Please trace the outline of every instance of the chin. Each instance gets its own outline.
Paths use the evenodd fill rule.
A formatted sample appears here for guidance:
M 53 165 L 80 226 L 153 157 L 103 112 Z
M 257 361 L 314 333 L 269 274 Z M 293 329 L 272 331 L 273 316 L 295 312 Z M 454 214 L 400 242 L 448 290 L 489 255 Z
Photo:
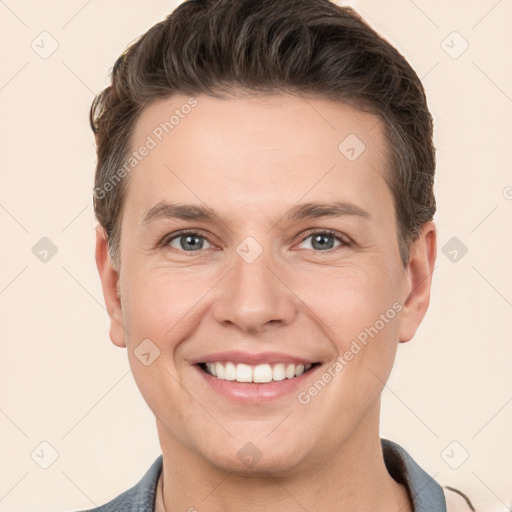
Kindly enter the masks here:
M 202 454 L 212 465 L 223 471 L 239 474 L 241 476 L 266 476 L 270 473 L 274 474 L 278 473 L 285 474 L 289 473 L 299 466 L 305 455 L 297 451 L 297 445 L 301 444 L 292 440 L 276 439 L 273 443 L 261 436 L 253 442 L 246 440 L 251 437 L 243 435 L 243 441 L 233 440 L 222 450 L 216 449 L 211 446 L 207 447 L 209 452 Z

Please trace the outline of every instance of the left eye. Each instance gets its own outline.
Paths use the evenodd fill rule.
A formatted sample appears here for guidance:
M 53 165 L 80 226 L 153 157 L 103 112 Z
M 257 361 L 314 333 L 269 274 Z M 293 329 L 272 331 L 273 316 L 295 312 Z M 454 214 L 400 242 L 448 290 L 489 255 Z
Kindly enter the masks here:
M 349 245 L 341 237 L 329 232 L 316 232 L 309 235 L 302 240 L 302 244 L 311 238 L 310 246 L 305 248 L 311 249 L 310 248 L 322 251 L 328 250 L 333 248 L 336 241 L 340 244 L 337 246 Z

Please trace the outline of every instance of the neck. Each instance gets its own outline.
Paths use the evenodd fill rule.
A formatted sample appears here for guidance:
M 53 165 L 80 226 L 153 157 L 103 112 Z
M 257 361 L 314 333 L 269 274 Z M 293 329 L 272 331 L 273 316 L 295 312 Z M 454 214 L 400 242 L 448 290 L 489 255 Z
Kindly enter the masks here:
M 383 512 L 411 512 L 412 508 L 406 489 L 392 479 L 387 470 L 383 458 L 378 429 L 370 436 L 355 432 L 336 452 L 330 459 L 324 459 L 315 463 L 305 462 L 303 468 L 296 468 L 284 473 L 267 472 L 250 475 L 224 471 L 188 449 L 165 431 L 162 425 L 157 424 L 163 453 L 163 469 L 159 485 L 156 512 L 190 511 L 231 512 L 242 510 L 249 512 L 264 510 L 279 510 L 283 512 L 302 512 L 306 510 L 348 510 L 359 511 L 377 509 Z

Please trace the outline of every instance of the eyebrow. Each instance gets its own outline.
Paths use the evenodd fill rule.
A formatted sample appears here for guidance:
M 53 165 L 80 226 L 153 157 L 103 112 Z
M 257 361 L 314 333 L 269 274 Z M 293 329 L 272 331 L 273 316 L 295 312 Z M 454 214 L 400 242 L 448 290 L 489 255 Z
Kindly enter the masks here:
M 172 203 L 162 201 L 146 211 L 141 222 L 142 226 L 152 221 L 163 219 L 173 219 L 203 221 L 207 221 L 212 222 L 215 217 L 221 219 L 221 215 L 213 209 L 201 205 Z M 370 213 L 358 206 L 348 202 L 331 202 L 329 203 L 307 203 L 296 205 L 289 210 L 286 215 L 287 221 L 294 221 L 322 217 L 330 217 L 355 216 L 367 220 L 371 218 Z

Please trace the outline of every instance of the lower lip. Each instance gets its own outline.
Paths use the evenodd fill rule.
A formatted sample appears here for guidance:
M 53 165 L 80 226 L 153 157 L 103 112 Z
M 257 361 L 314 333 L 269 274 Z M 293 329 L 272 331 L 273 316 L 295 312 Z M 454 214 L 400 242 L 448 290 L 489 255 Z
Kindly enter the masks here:
M 215 391 L 221 395 L 232 400 L 239 401 L 246 403 L 258 403 L 271 401 L 292 393 L 297 391 L 299 387 L 305 389 L 304 382 L 308 379 L 319 369 L 321 365 L 315 366 L 298 377 L 265 383 L 242 383 L 235 381 L 230 381 L 217 378 L 207 373 L 195 364 L 196 369 L 210 386 Z

